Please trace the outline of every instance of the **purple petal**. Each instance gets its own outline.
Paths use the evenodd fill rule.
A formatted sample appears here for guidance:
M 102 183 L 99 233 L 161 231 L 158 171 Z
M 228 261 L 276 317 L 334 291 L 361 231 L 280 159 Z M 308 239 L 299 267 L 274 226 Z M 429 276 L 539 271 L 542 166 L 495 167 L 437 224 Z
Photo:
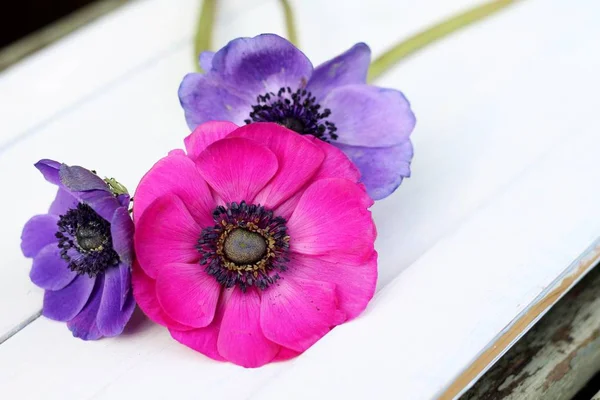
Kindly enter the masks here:
M 49 214 L 53 214 L 58 216 L 63 215 L 70 209 L 76 208 L 78 204 L 77 199 L 68 191 L 61 187 L 60 186 L 55 199 L 49 209 Z
M 112 193 L 109 189 L 107 184 L 99 177 L 87 169 L 77 166 L 70 167 L 62 163 L 60 170 L 60 175 L 61 183 L 67 188 L 71 190 L 74 197 L 81 202 L 87 204 L 103 218 L 110 222 L 115 211 L 120 205 L 119 201 Z
M 409 137 L 415 125 L 415 117 L 408 102 L 402 93 L 396 90 L 379 88 L 367 85 L 347 85 L 336 89 L 329 93 L 322 103 L 323 107 L 331 110 L 331 116 L 327 119 L 336 125 L 339 137 L 336 142 L 353 146 L 376 147 L 388 147 L 405 142 Z
M 120 334 L 129 320 L 135 307 L 135 303 L 132 299 L 132 294 L 123 293 L 122 288 L 120 268 L 111 268 L 105 273 L 101 300 L 97 315 L 96 321 L 99 331 L 105 336 L 112 337 Z M 121 310 L 122 298 L 126 298 L 125 307 Z
M 276 92 L 279 88 L 289 86 L 295 89 L 305 87 L 312 73 L 313 67 L 309 59 L 303 53 L 287 40 L 274 34 L 263 34 L 252 38 L 239 38 L 231 41 L 214 55 L 212 62 L 212 68 L 209 75 L 216 74 L 231 87 L 254 98 L 258 95 L 268 92 Z
M 121 207 L 118 200 L 111 192 L 102 190 L 90 190 L 92 191 L 74 192 L 73 195 L 81 202 L 87 204 L 104 219 L 110 222 L 117 208 Z
M 128 194 L 120 194 L 122 195 L 118 195 L 117 197 L 119 204 L 123 207 L 129 208 L 130 202 L 130 195 Z
M 52 243 L 56 244 L 58 241 L 55 235 L 58 229 L 57 225 L 59 218 L 54 215 L 44 214 L 32 217 L 24 226 L 21 236 L 21 249 L 25 257 L 33 258 L 47 245 Z
M 87 302 L 94 287 L 95 278 L 92 278 L 87 275 L 78 275 L 71 283 L 61 290 L 55 291 L 47 290 L 44 295 L 43 310 L 43 315 L 51 319 L 61 321 L 68 321 L 74 318 L 83 308 Z
M 241 126 L 250 114 L 252 105 L 256 102 L 257 96 L 270 92 L 276 92 L 279 88 L 288 86 L 295 89 L 305 86 L 312 73 L 312 65 L 306 56 L 285 39 L 273 34 L 265 34 L 250 38 L 239 38 L 230 42 L 215 54 L 203 53 L 200 58 L 201 65 L 207 74 L 189 74 L 185 76 L 179 89 L 179 96 L 190 130 L 205 122 L 217 120 L 231 121 Z
M 133 259 L 133 241 L 134 225 L 127 208 L 123 207 L 119 207 L 115 211 L 111 220 L 111 232 L 113 248 L 116 251 L 120 258 L 121 262 L 131 266 Z
M 122 294 L 120 307 L 122 311 L 125 307 L 125 304 L 128 298 L 131 293 L 131 266 L 121 263 L 119 265 L 121 284 L 121 292 Z
M 89 300 L 81 312 L 67 323 L 68 328 L 72 332 L 73 336 L 85 340 L 96 340 L 102 337 L 102 334 L 99 329 L 96 321 L 102 295 L 103 283 L 103 278 L 99 277 L 96 281 L 93 291 L 89 297 Z
M 39 287 L 48 290 L 56 291 L 62 289 L 74 280 L 77 274 L 69 268 L 67 262 L 61 258 L 60 251 L 56 243 L 52 243 L 43 248 L 34 259 L 30 274 L 30 278 L 33 283 Z
M 59 170 L 61 164 L 53 160 L 46 159 L 42 159 L 35 164 L 35 166 L 43 175 L 46 180 L 56 185 L 60 185 Z
M 385 148 L 363 147 L 356 147 L 338 144 L 334 144 L 343 151 L 355 164 L 361 172 L 361 182 L 365 184 L 368 194 L 375 200 L 379 200 L 388 196 L 395 191 L 405 177 L 410 177 L 410 165 L 413 155 L 413 148 L 410 140 L 398 145 Z
M 205 75 L 196 73 L 192 73 L 185 76 L 179 88 L 179 99 L 184 110 L 187 123 L 191 131 L 205 122 L 216 120 L 225 121 L 231 121 L 239 125 L 244 124 L 244 119 L 246 119 L 251 111 L 251 105 L 254 99 L 247 96 L 233 93 L 215 77 L 210 74 Z
M 212 63 L 215 52 L 209 51 L 205 51 L 200 54 L 199 58 L 199 62 L 201 69 L 205 72 L 209 72 L 212 68 Z
M 109 191 L 108 185 L 98 176 L 85 168 L 78 166 L 69 166 L 62 164 L 59 171 L 60 180 L 64 186 L 73 191 L 81 191 L 100 190 Z
M 370 64 L 371 54 L 370 48 L 364 43 L 359 43 L 340 55 L 320 65 L 315 69 L 309 82 L 307 89 L 319 100 L 323 99 L 330 91 L 340 86 L 352 84 L 365 84 L 368 70 Z
M 96 175 L 89 171 L 81 167 L 75 166 L 71 167 L 51 160 L 41 160 L 34 165 L 41 171 L 46 179 L 60 187 L 56 197 L 50 208 L 50 213 L 58 215 L 63 214 L 67 210 L 76 206 L 79 201 L 89 205 L 103 218 L 110 221 L 116 208 L 120 206 L 119 200 L 111 193 L 106 183 Z M 68 195 L 69 193 L 74 197 L 75 201 L 71 201 Z

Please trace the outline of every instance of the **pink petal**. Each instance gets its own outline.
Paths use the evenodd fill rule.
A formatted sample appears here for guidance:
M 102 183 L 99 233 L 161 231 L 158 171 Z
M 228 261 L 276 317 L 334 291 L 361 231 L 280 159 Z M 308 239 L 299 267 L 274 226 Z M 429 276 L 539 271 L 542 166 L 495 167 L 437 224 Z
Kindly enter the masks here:
M 343 253 L 365 259 L 371 256 L 374 250 L 374 243 L 376 232 L 371 214 L 366 208 L 373 202 L 361 186 L 346 179 L 331 178 L 320 180 L 309 186 L 302 196 L 287 224 L 290 240 L 290 249 L 295 252 L 312 255 L 329 253 L 330 252 Z
M 138 261 L 146 274 L 155 279 L 158 275 L 160 269 L 171 263 L 196 263 L 199 259 L 199 253 L 195 246 L 202 230 L 193 218 L 181 199 L 177 195 L 168 194 L 155 200 L 144 212 L 137 223 L 134 238 L 135 249 Z
M 169 157 L 170 156 L 187 156 L 186 152 L 184 150 L 180 149 L 174 149 L 172 150 L 171 150 L 167 153 Z
M 201 174 L 209 184 L 226 203 L 246 201 L 252 203 L 256 195 L 264 187 L 277 171 L 278 167 L 277 156 L 266 147 L 245 138 L 227 138 L 218 141 L 207 147 L 205 151 L 201 153 L 196 161 Z
M 175 340 L 196 351 L 201 353 L 210 358 L 219 361 L 227 361 L 219 353 L 217 349 L 217 340 L 220 326 L 215 321 L 212 324 L 204 328 L 193 329 L 186 331 L 180 331 L 172 329 L 169 329 L 170 334 Z
M 323 151 L 315 144 L 295 132 L 276 124 L 270 123 L 253 123 L 238 129 L 230 136 L 238 136 L 250 139 L 268 147 L 277 157 L 279 169 L 273 178 L 255 198 L 255 203 L 260 204 L 272 209 L 296 193 L 315 173 L 321 165 L 325 156 Z
M 199 328 L 186 331 L 182 331 L 175 329 L 169 329 L 171 335 L 174 339 L 190 348 L 218 361 L 225 361 L 225 358 L 218 353 L 217 342 L 225 307 L 226 296 L 221 296 L 215 314 L 214 318 L 210 325 L 203 328 Z
M 217 344 L 218 350 L 221 356 L 234 363 L 246 367 L 259 367 L 273 360 L 281 347 L 266 339 L 260 327 L 260 318 L 261 300 L 259 295 L 255 290 L 251 289 L 244 293 L 238 287 L 224 291 L 230 296 L 226 303 Z
M 238 126 L 231 122 L 227 121 L 210 121 L 197 126 L 191 134 L 184 139 L 185 146 L 189 157 L 193 160 L 197 159 L 201 152 L 205 150 L 212 143 L 225 137 L 230 133 L 238 128 Z
M 354 260 L 342 260 L 335 262 L 325 260 L 320 256 L 308 256 L 295 253 L 291 253 L 286 276 L 295 279 L 295 277 L 327 282 L 335 284 L 339 308 L 344 311 L 348 318 L 353 319 L 364 310 L 374 294 L 377 280 L 377 253 L 373 252 L 370 258 L 364 261 Z
M 137 262 L 134 262 L 132 273 L 132 280 L 133 294 L 136 301 L 141 310 L 154 322 L 169 328 L 181 330 L 188 330 L 192 328 L 175 321 L 165 313 L 158 301 L 156 290 L 156 281 L 146 275 Z
M 159 197 L 168 194 L 175 194 L 181 198 L 196 221 L 202 226 L 213 225 L 212 212 L 216 206 L 211 193 L 206 183 L 199 173 L 194 162 L 186 156 L 170 155 L 158 161 L 142 179 L 134 195 L 134 223 L 138 223 L 139 219 L 150 204 Z
M 357 183 L 360 179 L 360 173 L 358 169 L 355 165 L 342 151 L 330 144 L 311 136 L 309 139 L 319 146 L 325 154 L 325 158 L 321 166 L 313 178 L 314 181 L 326 178 L 344 178 Z
M 289 198 L 280 205 L 274 209 L 274 213 L 276 216 L 280 216 L 288 220 L 292 214 L 299 202 L 303 195 L 303 191 L 301 190 L 296 192 L 293 196 Z
M 265 335 L 269 340 L 296 351 L 303 352 L 327 333 L 330 329 L 346 320 L 345 313 L 338 308 L 334 284 L 297 278 L 291 279 L 286 277 L 279 280 L 263 293 L 260 314 L 260 324 Z
M 341 151 L 337 148 L 323 141 L 312 136 L 304 136 L 305 140 L 309 140 L 316 145 L 324 152 L 325 157 L 321 165 L 315 174 L 311 177 L 311 182 L 327 178 L 344 178 L 357 183 L 360 179 L 360 172 L 351 160 Z M 287 219 L 291 216 L 301 197 L 302 192 L 301 190 L 280 204 L 275 209 L 275 214 L 283 217 Z
M 294 350 L 292 350 L 282 346 L 279 352 L 276 356 L 273 361 L 275 362 L 278 361 L 283 361 L 291 359 L 296 357 L 302 353 Z
M 221 290 L 221 286 L 214 277 L 207 274 L 199 264 L 180 264 L 170 264 L 161 269 L 156 282 L 156 290 L 159 302 L 166 313 L 173 319 L 185 325 L 197 328 L 205 327 L 210 324 L 213 319 Z

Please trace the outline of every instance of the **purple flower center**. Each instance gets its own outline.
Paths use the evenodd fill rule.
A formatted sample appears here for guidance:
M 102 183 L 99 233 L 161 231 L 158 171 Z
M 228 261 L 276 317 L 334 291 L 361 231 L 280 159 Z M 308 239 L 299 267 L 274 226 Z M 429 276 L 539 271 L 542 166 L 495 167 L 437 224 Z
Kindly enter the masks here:
M 327 109 L 321 110 L 321 106 L 316 102 L 316 98 L 308 91 L 304 89 L 299 89 L 293 92 L 290 87 L 281 87 L 277 93 L 269 92 L 263 95 L 257 96 L 257 104 L 252 106 L 252 110 L 249 115 L 250 118 L 245 120 L 246 124 L 254 122 L 273 122 L 279 124 L 304 135 L 312 135 L 326 142 L 337 139 L 338 135 L 335 133 L 337 129 L 333 123 L 326 119 L 331 115 L 331 110 Z
M 58 223 L 58 230 L 55 236 L 58 238 L 58 246 L 60 250 L 61 257 L 68 263 L 68 267 L 79 274 L 87 274 L 92 277 L 102 273 L 109 267 L 117 265 L 120 261 L 119 256 L 113 248 L 110 227 L 110 223 L 101 217 L 87 204 L 79 203 L 77 207 L 69 210 L 64 214 L 60 216 Z
M 233 202 L 226 207 L 220 206 L 213 211 L 214 226 L 203 229 L 197 247 L 201 255 L 200 264 L 204 266 L 207 273 L 213 276 L 222 285 L 228 288 L 237 285 L 242 291 L 246 291 L 248 287 L 255 286 L 263 290 L 280 278 L 278 273 L 287 270 L 289 242 L 285 218 L 279 217 L 274 217 L 272 212 L 259 205 L 249 204 L 243 201 L 239 204 Z

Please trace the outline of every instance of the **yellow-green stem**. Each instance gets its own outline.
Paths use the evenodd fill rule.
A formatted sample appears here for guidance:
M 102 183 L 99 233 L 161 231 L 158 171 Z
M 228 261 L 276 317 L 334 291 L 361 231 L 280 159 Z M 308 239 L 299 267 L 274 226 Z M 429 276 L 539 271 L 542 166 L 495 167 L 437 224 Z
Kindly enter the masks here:
M 199 71 L 202 72 L 198 62 L 198 58 L 201 52 L 207 51 L 212 49 L 212 40 L 213 28 L 216 12 L 216 0 L 203 0 L 201 9 L 200 10 L 194 43 L 194 63 Z
M 415 52 L 440 39 L 458 30 L 487 17 L 514 3 L 522 0 L 497 0 L 485 3 L 460 14 L 443 21 L 399 43 L 374 60 L 369 69 L 367 80 L 370 82 L 379 77 L 398 62 Z
M 287 35 L 287 39 L 298 48 L 298 39 L 293 10 L 290 4 L 287 0 L 280 0 L 283 9 L 286 27 Z

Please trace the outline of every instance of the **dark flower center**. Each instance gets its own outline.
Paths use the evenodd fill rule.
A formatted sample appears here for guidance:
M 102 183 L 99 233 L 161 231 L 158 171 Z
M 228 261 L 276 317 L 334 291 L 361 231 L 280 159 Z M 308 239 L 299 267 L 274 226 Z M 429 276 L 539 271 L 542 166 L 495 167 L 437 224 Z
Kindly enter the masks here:
M 304 132 L 305 126 L 302 120 L 299 119 L 295 117 L 285 117 L 280 121 L 278 121 L 279 124 L 286 127 L 287 128 L 297 132 Z
M 272 122 L 277 123 L 301 134 L 308 135 L 312 135 L 324 141 L 329 142 L 337 139 L 337 129 L 333 123 L 326 119 L 331 115 L 331 110 L 327 109 L 321 110 L 321 106 L 316 102 L 316 98 L 310 92 L 303 89 L 299 89 L 293 92 L 290 87 L 281 87 L 277 93 L 269 92 L 263 95 L 257 96 L 257 104 L 252 106 L 252 110 L 249 115 L 249 119 L 244 120 L 248 124 L 255 122 Z
M 267 245 L 263 236 L 255 232 L 240 228 L 236 228 L 229 233 L 224 241 L 223 248 L 224 257 L 230 261 L 239 264 L 252 264 L 261 260 L 267 252 Z
M 107 268 L 117 265 L 120 261 L 118 255 L 112 246 L 112 239 L 109 222 L 100 217 L 89 205 L 79 203 L 77 207 L 69 210 L 59 217 L 57 236 L 61 257 L 68 262 L 68 267 L 79 274 L 87 274 L 92 277 L 104 272 Z
M 274 217 L 272 212 L 261 206 L 249 204 L 243 201 L 239 204 L 231 203 L 227 207 L 219 206 L 213 211 L 214 226 L 203 229 L 197 247 L 201 255 L 200 264 L 204 266 L 207 273 L 213 276 L 222 285 L 228 288 L 237 285 L 242 291 L 246 291 L 248 287 L 255 286 L 263 290 L 280 278 L 278 273 L 287 270 L 289 242 L 285 218 L 279 217 Z
M 76 230 L 75 234 L 76 242 L 80 249 L 86 252 L 95 251 L 101 250 L 107 241 L 108 237 L 103 234 L 103 227 L 95 221 L 90 221 L 87 225 L 79 226 Z

